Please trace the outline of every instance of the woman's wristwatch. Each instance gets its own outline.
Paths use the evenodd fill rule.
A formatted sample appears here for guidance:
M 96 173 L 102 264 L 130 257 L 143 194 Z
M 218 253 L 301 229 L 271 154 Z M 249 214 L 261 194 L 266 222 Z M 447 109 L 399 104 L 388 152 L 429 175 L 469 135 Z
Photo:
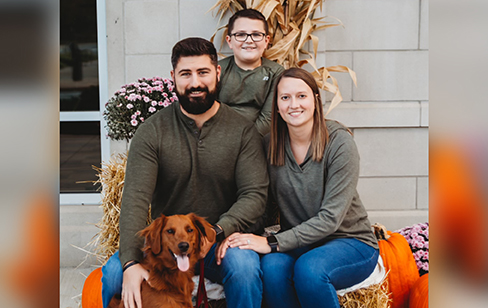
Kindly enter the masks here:
M 278 246 L 278 242 L 275 236 L 273 235 L 271 235 L 266 237 L 269 246 L 270 246 L 272 254 L 273 252 L 277 252 Z

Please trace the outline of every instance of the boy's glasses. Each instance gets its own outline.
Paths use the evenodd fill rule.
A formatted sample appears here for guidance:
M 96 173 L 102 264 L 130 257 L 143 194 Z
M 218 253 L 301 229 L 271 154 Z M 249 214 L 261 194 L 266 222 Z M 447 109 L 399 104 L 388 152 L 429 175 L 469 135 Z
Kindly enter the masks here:
M 243 42 L 245 42 L 249 36 L 253 40 L 251 41 L 258 42 L 262 41 L 266 34 L 264 33 L 256 32 L 248 34 L 248 33 L 241 32 L 237 32 L 230 35 L 235 37 L 236 41 Z

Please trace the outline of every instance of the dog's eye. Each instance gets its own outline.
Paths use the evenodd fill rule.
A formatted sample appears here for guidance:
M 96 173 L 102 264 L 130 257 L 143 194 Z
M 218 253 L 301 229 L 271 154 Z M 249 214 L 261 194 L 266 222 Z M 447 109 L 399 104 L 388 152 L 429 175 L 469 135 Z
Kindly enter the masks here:
M 188 228 L 187 232 L 190 233 L 194 231 L 192 228 Z
M 167 233 L 171 234 L 174 234 L 174 230 L 172 229 L 168 229 L 167 232 Z

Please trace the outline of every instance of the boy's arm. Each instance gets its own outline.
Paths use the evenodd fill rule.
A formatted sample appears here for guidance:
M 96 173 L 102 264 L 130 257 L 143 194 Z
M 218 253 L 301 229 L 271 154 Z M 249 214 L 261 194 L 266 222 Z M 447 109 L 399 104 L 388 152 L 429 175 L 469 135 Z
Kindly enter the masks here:
M 273 74 L 272 78 L 271 86 L 270 86 L 263 105 L 259 115 L 255 122 L 256 127 L 260 134 L 263 136 L 270 132 L 271 116 L 272 106 L 276 84 L 277 77 L 284 71 L 284 68 L 280 66 L 280 68 Z

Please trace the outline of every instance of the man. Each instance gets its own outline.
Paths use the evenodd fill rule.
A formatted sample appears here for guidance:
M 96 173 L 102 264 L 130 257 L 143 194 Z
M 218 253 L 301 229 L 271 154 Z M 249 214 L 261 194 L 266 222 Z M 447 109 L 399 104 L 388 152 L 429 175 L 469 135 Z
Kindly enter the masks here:
M 122 279 L 122 298 L 126 306 L 141 308 L 140 289 L 142 281 L 148 278 L 148 274 L 139 263 L 142 258 L 143 239 L 135 234 L 145 227 L 149 204 L 153 219 L 162 215 L 185 214 L 192 212 L 204 217 L 215 226 L 218 240 L 235 232 L 244 230 L 254 223 L 264 212 L 267 195 L 268 181 L 266 163 L 260 136 L 253 124 L 227 106 L 216 101 L 220 71 L 217 61 L 217 53 L 212 43 L 200 38 L 188 38 L 179 42 L 173 47 L 172 56 L 173 71 L 171 71 L 179 101 L 153 115 L 137 131 L 131 143 L 127 165 L 120 219 L 120 254 L 115 254 L 104 267 L 102 294 L 105 308 L 114 293 L 120 293 L 120 284 Z M 228 307 L 261 307 L 262 287 L 259 255 L 253 251 L 221 246 L 217 242 L 205 257 L 205 276 L 224 285 Z

